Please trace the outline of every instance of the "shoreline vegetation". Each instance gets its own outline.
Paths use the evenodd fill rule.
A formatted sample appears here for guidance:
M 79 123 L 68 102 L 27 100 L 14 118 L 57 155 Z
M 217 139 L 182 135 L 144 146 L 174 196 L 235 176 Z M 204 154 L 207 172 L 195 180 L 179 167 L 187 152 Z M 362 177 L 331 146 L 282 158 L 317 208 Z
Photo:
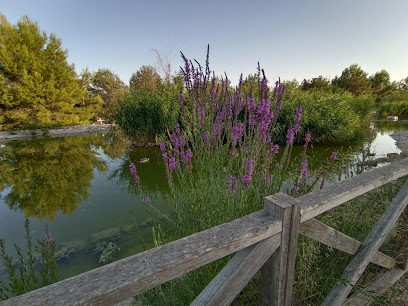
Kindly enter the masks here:
M 20 140 L 33 138 L 40 137 L 53 137 L 68 136 L 89 133 L 106 133 L 111 131 L 117 129 L 117 127 L 111 124 L 93 124 L 89 125 L 83 125 L 67 126 L 58 128 L 46 129 L 23 130 L 9 131 L 0 131 L 0 142 L 5 142 L 15 140 Z
M 38 25 L 25 16 L 13 27 L 1 13 L 0 18 L 0 54 L 9 54 L 0 59 L 0 106 L 0 131 L 0 141 L 48 136 L 53 137 L 93 132 L 108 132 L 113 125 L 73 125 L 88 123 L 100 116 L 108 122 L 115 122 L 134 144 L 160 144 L 167 179 L 176 216 L 171 231 L 161 225 L 153 210 L 134 163 L 129 159 L 130 172 L 134 178 L 131 182 L 144 198 L 143 202 L 151 217 L 154 244 L 158 246 L 174 240 L 232 220 L 260 209 L 263 197 L 282 191 L 295 198 L 324 185 L 324 174 L 339 163 L 337 150 L 320 159 L 320 173 L 312 173 L 307 147 L 315 143 L 338 143 L 362 140 L 370 133 L 370 123 L 373 110 L 377 109 L 381 115 L 408 114 L 408 77 L 397 84 L 384 69 L 370 76 L 354 63 L 331 81 L 321 76 L 308 80 L 277 81 L 273 87 L 259 66 L 256 75 L 241 76 L 238 86 L 233 87 L 227 77 L 218 77 L 209 67 L 209 49 L 204 67 L 182 55 L 184 66 L 172 77 L 170 67 L 163 79 L 152 66 L 142 66 L 130 79 L 128 87 L 109 69 L 101 69 L 94 73 L 85 70 L 77 76 L 73 66 L 67 63 L 67 51 L 61 48 L 61 41 L 53 34 L 40 33 Z M 339 269 L 348 258 L 307 239 L 300 239 L 296 278 L 295 299 L 298 305 L 318 305 Z M 399 180 L 358 199 L 354 203 L 321 216 L 327 224 L 344 229 L 349 235 L 362 240 L 377 217 L 403 182 Z M 188 275 L 140 295 L 137 300 L 153 305 L 189 303 L 223 265 L 223 259 Z M 256 276 L 238 297 L 236 304 L 254 304 L 259 299 L 258 284 L 260 277 Z M 292 149 L 295 143 L 303 143 L 304 149 L 299 156 L 300 163 L 295 165 Z M 406 235 L 407 228 L 402 226 L 398 234 Z M 21 42 L 7 39 L 20 36 Z M 33 130 L 15 130 L 19 128 L 40 128 Z M 290 178 L 288 173 L 291 168 L 296 169 Z M 65 126 L 56 130 L 52 126 Z

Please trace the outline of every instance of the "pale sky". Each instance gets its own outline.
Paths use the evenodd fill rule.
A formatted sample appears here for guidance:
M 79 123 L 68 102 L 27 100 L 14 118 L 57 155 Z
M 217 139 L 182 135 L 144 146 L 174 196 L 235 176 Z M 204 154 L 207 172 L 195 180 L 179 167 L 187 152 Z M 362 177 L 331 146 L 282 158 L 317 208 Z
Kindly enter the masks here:
M 235 84 L 241 72 L 245 75 L 256 72 L 258 60 L 271 82 L 279 77 L 284 80 L 296 79 L 300 82 L 321 75 L 331 79 L 355 62 L 370 75 L 382 69 L 388 70 L 392 80 L 398 81 L 408 76 L 408 0 L 306 0 L 300 1 L 232 0 L 228 1 L 159 0 L 134 1 L 76 0 L 0 0 L 0 10 L 13 25 L 25 14 L 48 33 L 54 33 L 62 40 L 63 48 L 68 50 L 68 62 L 75 65 L 77 72 L 87 67 L 91 72 L 105 67 L 113 70 L 127 84 L 132 73 L 144 65 L 155 65 L 155 57 L 152 49 L 156 49 L 164 54 L 171 50 L 174 56 L 173 72 L 182 64 L 179 54 L 181 50 L 188 58 L 196 59 L 204 65 L 207 45 L 210 44 L 210 67 L 218 75 L 226 74 Z

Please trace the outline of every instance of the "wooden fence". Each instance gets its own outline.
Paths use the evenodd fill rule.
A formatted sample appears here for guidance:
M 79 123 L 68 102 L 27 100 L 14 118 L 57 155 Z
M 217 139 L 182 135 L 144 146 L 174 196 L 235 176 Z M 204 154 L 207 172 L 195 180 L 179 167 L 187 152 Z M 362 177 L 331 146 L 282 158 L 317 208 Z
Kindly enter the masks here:
M 193 302 L 192 305 L 229 305 L 245 286 L 257 271 L 261 270 L 261 305 L 291 305 L 298 233 L 350 254 L 355 254 L 339 281 L 326 298 L 323 305 L 368 305 L 372 302 L 371 297 L 357 293 L 348 298 L 352 289 L 370 262 L 390 270 L 366 289 L 380 293 L 395 282 L 407 272 L 407 264 L 400 266 L 396 260 L 378 251 L 381 245 L 408 203 L 408 179 L 403 186 L 367 239 L 362 243 L 314 219 L 315 217 L 360 195 L 408 174 L 408 158 L 387 166 L 375 169 L 352 178 L 327 187 L 315 193 L 310 193 L 295 199 L 283 193 L 279 193 L 265 198 L 264 209 L 243 217 L 127 258 L 0 303 L 1 306 L 16 305 L 111 305 L 150 289 L 230 254 L 237 252 L 220 272 Z

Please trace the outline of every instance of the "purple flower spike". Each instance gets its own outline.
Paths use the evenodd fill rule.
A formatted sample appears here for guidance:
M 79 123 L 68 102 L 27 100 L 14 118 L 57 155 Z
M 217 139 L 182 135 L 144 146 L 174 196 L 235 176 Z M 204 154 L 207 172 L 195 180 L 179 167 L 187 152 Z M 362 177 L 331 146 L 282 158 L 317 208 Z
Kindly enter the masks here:
M 307 143 L 309 143 L 311 139 L 311 135 L 309 132 L 306 134 L 305 141 Z
M 237 141 L 241 139 L 243 135 L 243 123 L 239 122 L 236 126 L 233 127 L 232 144 L 232 146 L 236 146 L 237 142 Z
M 169 169 L 172 170 L 177 170 L 177 164 L 175 158 L 176 157 L 171 157 L 169 160 Z
M 303 160 L 300 166 L 301 177 L 300 182 L 301 184 L 306 185 L 306 180 L 309 173 L 308 168 L 308 164 L 306 159 L 304 160 Z
M 338 156 L 338 152 L 336 151 L 334 151 L 331 156 L 331 160 L 336 160 Z
M 147 195 L 144 199 L 146 203 L 146 204 L 150 204 L 150 199 Z
M 295 186 L 293 192 L 293 194 L 295 198 L 299 197 L 299 187 L 297 186 Z
M 294 141 L 295 133 L 293 129 L 291 127 L 287 132 L 287 144 L 292 145 L 293 145 Z
M 320 185 L 320 189 L 322 189 L 324 187 L 325 179 L 323 178 Z
M 54 240 L 52 238 L 50 233 L 48 231 L 46 234 L 46 238 L 45 239 L 48 244 L 52 244 Z
M 234 193 L 236 192 L 235 187 L 237 184 L 237 180 L 235 176 L 233 175 L 231 175 L 230 178 L 230 183 L 229 187 L 231 192 Z
M 139 184 L 140 182 L 140 178 L 137 174 L 135 165 L 133 164 L 135 163 L 129 162 L 130 171 L 133 176 L 136 183 Z

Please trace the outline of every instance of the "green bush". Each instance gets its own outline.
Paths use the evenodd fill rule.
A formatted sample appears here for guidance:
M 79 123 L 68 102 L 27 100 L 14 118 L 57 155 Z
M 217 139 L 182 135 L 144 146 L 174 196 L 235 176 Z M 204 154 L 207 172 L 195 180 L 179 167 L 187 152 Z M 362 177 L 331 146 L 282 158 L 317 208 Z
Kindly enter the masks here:
M 114 116 L 116 122 L 128 137 L 129 136 L 138 143 L 156 142 L 157 137 L 164 135 L 167 129 L 173 128 L 177 121 L 178 115 L 178 95 L 176 91 L 172 90 L 168 90 L 161 88 L 154 91 L 143 89 L 133 92 L 126 96 L 119 104 L 118 110 Z
M 380 105 L 378 111 L 381 116 L 396 115 L 408 115 L 408 100 L 398 100 L 400 101 L 385 102 Z
M 298 89 L 289 89 L 285 95 L 282 109 L 278 121 L 282 129 L 285 130 L 290 126 L 293 113 L 300 103 L 303 110 L 302 115 L 302 127 L 305 134 L 309 130 L 312 135 L 314 142 L 320 142 L 335 141 L 337 142 L 357 140 L 364 136 L 369 123 L 374 102 L 372 96 L 361 96 L 355 97 L 348 92 L 334 93 L 322 91 L 302 91 Z

